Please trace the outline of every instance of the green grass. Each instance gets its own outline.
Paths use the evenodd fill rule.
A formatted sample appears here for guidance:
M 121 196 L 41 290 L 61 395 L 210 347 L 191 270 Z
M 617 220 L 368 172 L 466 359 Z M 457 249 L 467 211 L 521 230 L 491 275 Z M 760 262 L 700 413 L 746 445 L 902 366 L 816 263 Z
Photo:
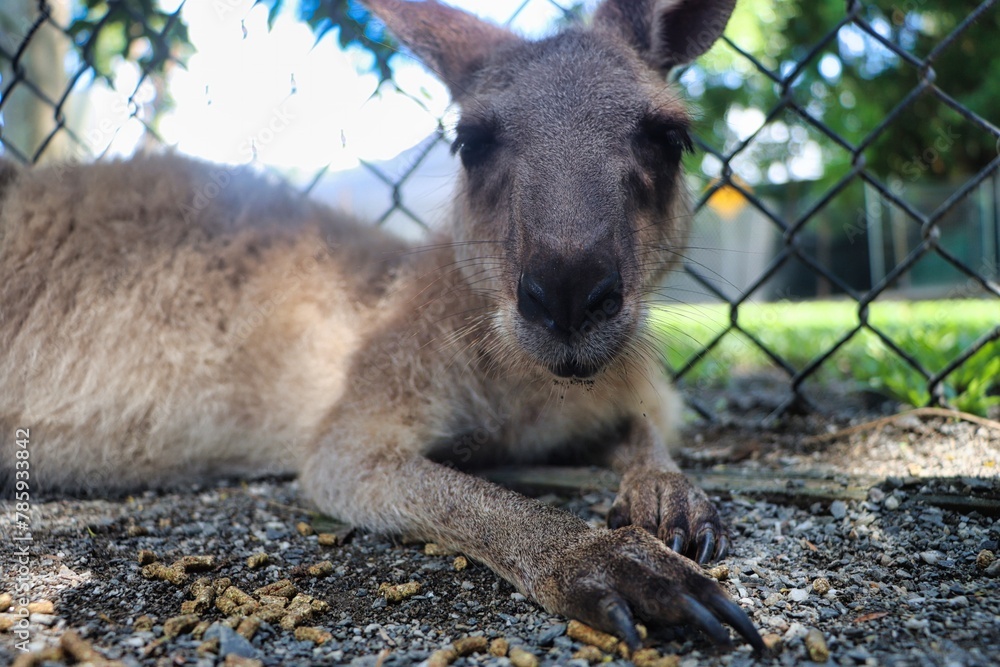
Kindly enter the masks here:
M 953 300 L 943 301 L 874 303 L 869 306 L 868 322 L 915 359 L 933 376 L 967 350 L 978 338 L 1000 326 L 1000 300 Z M 773 365 L 772 361 L 740 331 L 728 332 L 713 350 L 698 358 L 697 351 L 729 327 L 729 306 L 719 305 L 662 306 L 653 313 L 653 322 L 664 343 L 665 356 L 674 371 L 694 361 L 684 380 L 689 383 L 724 385 L 732 375 Z M 746 304 L 738 310 L 738 325 L 799 371 L 827 351 L 859 324 L 857 305 L 852 302 L 808 302 L 800 303 Z M 852 379 L 864 387 L 917 407 L 929 403 L 926 379 L 871 331 L 864 328 L 823 363 L 814 378 L 819 382 Z M 982 415 L 1000 404 L 1000 341 L 993 340 L 943 380 L 944 400 L 956 409 Z

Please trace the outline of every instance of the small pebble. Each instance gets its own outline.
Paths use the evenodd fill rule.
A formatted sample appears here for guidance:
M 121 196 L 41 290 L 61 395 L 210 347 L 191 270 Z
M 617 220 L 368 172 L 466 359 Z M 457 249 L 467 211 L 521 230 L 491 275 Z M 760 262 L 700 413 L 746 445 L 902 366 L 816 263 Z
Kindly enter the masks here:
M 919 554 L 920 558 L 926 563 L 930 565 L 935 565 L 941 560 L 942 556 L 941 552 L 931 551 L 924 551 Z
M 830 508 L 830 514 L 836 519 L 843 519 L 847 513 L 847 504 L 841 500 L 836 500 L 831 503 Z
M 899 498 L 895 495 L 889 495 L 884 501 L 883 505 L 886 509 L 891 511 L 896 509 L 900 506 L 900 502 Z
M 788 599 L 794 602 L 802 602 L 809 598 L 809 594 L 808 590 L 804 589 L 800 589 L 791 589 L 788 593 Z

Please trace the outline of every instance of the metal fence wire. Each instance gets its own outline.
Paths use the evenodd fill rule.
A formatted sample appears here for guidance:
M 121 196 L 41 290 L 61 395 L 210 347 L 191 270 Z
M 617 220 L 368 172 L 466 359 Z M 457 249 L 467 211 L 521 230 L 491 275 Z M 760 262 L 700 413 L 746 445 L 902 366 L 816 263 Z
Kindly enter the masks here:
M 791 31 L 780 38 L 800 40 L 786 48 L 780 63 L 768 62 L 735 39 L 723 38 L 721 46 L 741 82 L 724 86 L 735 90 L 752 78 L 770 103 L 754 129 L 721 140 L 702 127 L 697 160 L 713 166 L 702 175 L 689 168 L 699 183 L 695 220 L 719 221 L 719 202 L 738 200 L 741 224 L 748 215 L 756 221 L 755 234 L 771 234 L 778 242 L 738 278 L 723 276 L 707 260 L 691 261 L 684 266 L 688 286 L 728 307 L 729 319 L 670 369 L 677 379 L 692 385 L 697 366 L 731 337 L 740 337 L 762 352 L 784 378 L 789 391 L 771 415 L 778 416 L 807 405 L 802 385 L 832 361 L 839 350 L 861 335 L 873 335 L 920 378 L 929 404 L 949 404 L 945 383 L 973 357 L 1000 340 L 1000 287 L 997 268 L 1000 231 L 1000 97 L 978 106 L 949 91 L 951 82 L 939 76 L 940 64 L 966 48 L 975 25 L 997 21 L 997 0 L 965 5 L 958 20 L 927 49 L 916 49 L 906 38 L 907 30 L 886 30 L 923 16 L 928 0 L 909 0 L 881 8 L 877 3 L 847 0 L 833 20 L 814 18 L 812 32 Z M 164 99 L 164 72 L 183 65 L 184 54 L 175 47 L 186 39 L 182 0 L 81 0 L 76 4 L 29 0 L 12 0 L 0 14 L 0 140 L 3 154 L 28 164 L 67 158 L 83 161 L 101 157 L 108 143 L 83 136 L 71 123 L 75 99 L 86 95 L 93 81 L 104 78 L 115 88 L 106 61 L 107 39 L 118 39 L 117 54 L 138 64 L 138 82 L 119 92 L 129 101 L 120 121 L 100 131 L 112 138 L 127 121 L 142 125 L 141 147 L 163 145 L 155 125 L 155 103 L 139 92 L 151 84 Z M 938 366 L 929 367 L 869 316 L 871 304 L 898 295 L 922 295 L 909 278 L 929 258 L 958 278 L 936 296 L 984 298 L 997 303 L 997 324 Z M 752 301 L 795 297 L 805 275 L 820 293 L 856 302 L 857 321 L 806 362 L 789 360 L 755 329 L 744 325 L 741 315 Z M 826 53 L 842 50 L 847 37 L 895 65 L 857 80 L 869 88 L 839 91 L 835 76 L 826 88 L 846 106 L 865 94 L 883 93 L 890 75 L 899 91 L 888 110 L 865 126 L 848 128 L 831 122 L 812 102 L 813 87 L 803 96 L 801 82 Z M 900 187 L 901 174 L 871 164 L 871 155 L 893 140 L 893 131 L 909 114 L 924 113 L 929 104 L 962 126 L 958 133 L 947 124 L 949 145 L 937 145 L 932 138 L 896 171 L 935 174 L 936 201 L 930 207 L 913 195 L 924 186 Z M 839 172 L 813 182 L 808 190 L 796 189 L 796 176 L 780 172 L 769 187 L 745 176 L 759 159 L 761 143 L 792 145 L 783 135 L 789 129 L 814 137 L 838 155 Z M 412 154 L 405 170 L 390 170 L 374 162 L 361 163 L 389 191 L 388 206 L 377 218 L 380 223 L 401 215 L 422 226 L 426 220 L 408 203 L 405 188 L 424 167 L 428 155 L 447 142 L 447 123 L 438 117 L 438 135 Z M 833 224 L 848 241 L 884 233 L 883 218 L 894 219 L 895 249 L 885 251 L 886 238 L 867 239 L 865 276 L 861 279 L 815 242 L 831 224 L 816 222 L 846 200 L 856 213 Z M 973 134 L 997 148 L 962 172 L 939 155 L 955 143 L 954 135 Z M 516 27 L 520 15 L 539 4 L 568 21 L 581 13 L 569 0 L 524 0 L 506 20 Z M 318 2 L 310 19 L 318 35 L 325 31 L 319 13 L 332 7 L 334 24 L 357 9 L 343 1 Z M 975 225 L 974 253 L 960 252 L 945 239 L 949 229 L 970 230 Z M 383 86 L 402 92 L 384 56 L 376 53 Z M 989 87 L 987 62 L 970 58 L 965 68 L 982 71 L 984 91 L 1000 91 L 1000 84 Z M 702 416 L 712 419 L 714 409 L 694 390 L 688 401 Z M 320 168 L 303 188 L 310 190 L 330 174 Z M 54 89 L 51 75 L 53 68 L 66 71 Z M 420 107 L 427 108 L 418 94 L 407 93 Z M 803 18 L 812 5 L 799 3 Z M 789 272 L 796 280 L 776 280 Z M 359 44 L 370 38 L 358 32 Z

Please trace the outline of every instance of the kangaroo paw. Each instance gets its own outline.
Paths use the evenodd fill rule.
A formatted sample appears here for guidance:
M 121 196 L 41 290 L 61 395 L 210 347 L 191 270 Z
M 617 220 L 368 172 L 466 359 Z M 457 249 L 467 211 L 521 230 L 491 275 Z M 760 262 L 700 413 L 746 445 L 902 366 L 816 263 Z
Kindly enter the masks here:
M 608 517 L 608 526 L 613 529 L 633 525 L 643 528 L 659 538 L 675 552 L 689 556 L 701 564 L 726 557 L 729 547 L 729 538 L 716 509 L 702 490 L 696 487 L 681 473 L 655 471 L 628 472 L 623 477 L 620 490 Z
M 640 643 L 634 620 L 639 619 L 653 626 L 685 624 L 699 629 L 718 645 L 731 646 L 730 634 L 722 624 L 727 623 L 758 652 L 764 650 L 764 644 L 752 621 L 715 581 L 701 573 L 700 569 L 645 531 L 634 526 L 614 530 L 595 530 L 577 540 L 572 546 L 553 554 L 553 573 L 543 580 L 537 597 L 548 609 L 582 621 L 596 628 L 619 636 L 634 650 Z

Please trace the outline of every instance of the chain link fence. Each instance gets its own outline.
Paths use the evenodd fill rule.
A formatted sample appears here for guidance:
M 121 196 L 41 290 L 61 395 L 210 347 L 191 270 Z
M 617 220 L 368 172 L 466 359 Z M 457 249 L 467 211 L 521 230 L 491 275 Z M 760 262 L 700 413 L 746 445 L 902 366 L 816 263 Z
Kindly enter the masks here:
M 707 390 L 732 376 L 731 342 L 752 350 L 788 388 L 783 399 L 771 407 L 775 417 L 807 405 L 808 382 L 827 382 L 830 368 L 859 365 L 846 349 L 875 345 L 892 363 L 848 370 L 854 378 L 884 389 L 894 368 L 914 391 L 895 391 L 917 404 L 948 405 L 972 381 L 992 407 L 1000 390 L 993 361 L 1000 356 L 1000 128 L 1000 70 L 995 34 L 1000 21 L 997 1 L 953 3 L 911 0 L 889 4 L 850 0 L 818 9 L 807 3 L 742 1 L 726 36 L 704 60 L 674 75 L 701 114 L 699 152 L 687 165 L 696 199 L 693 239 L 682 274 L 672 278 L 667 293 L 680 305 L 664 307 L 666 331 L 687 328 L 669 318 L 674 311 L 708 324 L 665 343 L 670 370 L 687 388 L 691 406 L 707 419 L 718 414 Z M 10 0 L 0 12 L 0 145 L 3 155 L 27 163 L 97 159 L 118 153 L 177 144 L 178 123 L 162 132 L 180 102 L 173 99 L 172 77 L 194 60 L 192 4 L 177 0 Z M 359 157 L 356 168 L 343 173 L 332 161 L 298 169 L 293 179 L 311 194 L 412 234 L 444 213 L 454 166 L 446 160 L 452 113 L 421 85 L 406 81 L 376 25 L 348 0 L 303 3 L 303 21 L 311 27 L 317 58 L 333 27 L 341 44 L 372 57 L 363 66 L 378 75 L 372 90 L 337 103 L 363 107 L 365 95 L 402 97 L 430 136 L 393 161 Z M 898 298 L 976 299 L 980 323 L 929 357 L 892 323 L 893 314 L 874 318 L 875 309 Z M 795 309 L 773 310 L 759 304 L 799 301 L 816 296 L 835 299 L 850 317 L 801 346 L 781 344 L 774 334 Z M 496 16 L 503 3 L 479 3 L 489 18 L 530 34 L 584 15 L 594 4 L 555 0 L 522 0 Z M 247 39 L 256 13 L 266 8 L 268 24 L 281 19 L 281 1 L 220 0 L 212 4 L 218 30 Z M 299 80 L 290 66 L 286 89 L 272 99 L 271 125 L 251 134 L 244 158 L 271 167 L 259 154 L 270 140 L 281 101 L 324 86 L 321 82 Z M 920 319 L 915 327 L 942 325 L 949 315 Z M 808 339 L 810 322 L 804 321 L 798 333 Z M 214 101 L 206 85 L 204 105 Z

